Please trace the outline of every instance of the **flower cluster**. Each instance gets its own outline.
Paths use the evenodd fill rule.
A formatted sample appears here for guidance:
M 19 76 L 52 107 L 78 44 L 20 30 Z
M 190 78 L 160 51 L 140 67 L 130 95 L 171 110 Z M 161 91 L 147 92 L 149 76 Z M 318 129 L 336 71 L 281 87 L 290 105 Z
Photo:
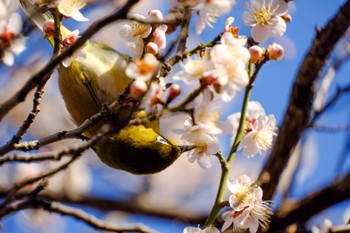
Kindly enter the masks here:
M 211 167 L 211 156 L 219 151 L 219 141 L 217 136 L 223 133 L 223 132 L 220 126 L 219 117 L 219 107 L 218 102 L 212 101 L 212 94 L 209 90 L 205 90 L 201 95 L 197 97 L 193 103 L 188 107 L 193 109 L 193 118 L 189 117 L 185 123 L 185 128 L 183 131 L 179 130 L 178 132 L 182 134 L 181 138 L 187 142 L 196 146 L 194 149 L 189 152 L 188 157 L 190 162 L 193 162 L 197 160 L 198 164 L 203 168 L 207 168 Z
M 233 99 L 236 93 L 247 85 L 249 80 L 247 70 L 247 66 L 250 58 L 250 54 L 248 50 L 244 45 L 246 44 L 246 38 L 241 37 L 237 38 L 230 32 L 225 32 L 222 36 L 221 43 L 214 46 L 209 50 L 201 57 L 198 56 L 193 58 L 188 59 L 186 63 L 182 64 L 183 70 L 177 73 L 173 78 L 176 80 L 183 80 L 187 83 L 196 80 L 203 82 L 208 85 L 212 86 L 214 91 L 220 94 L 223 101 L 227 102 Z
M 4 64 L 11 67 L 14 63 L 14 55 L 18 55 L 23 52 L 26 48 L 25 44 L 26 38 L 21 34 L 22 30 L 22 22 L 20 14 L 13 12 L 8 12 L 8 7 L 10 3 L 7 1 L 1 0 L 0 3 L 0 57 Z
M 131 23 L 123 25 L 120 31 L 120 35 L 123 39 L 127 40 L 126 48 L 134 55 L 134 59 L 138 59 L 142 57 L 144 53 L 150 53 L 155 55 L 157 54 L 166 47 L 166 39 L 165 34 L 168 28 L 166 24 L 156 24 L 152 25 L 135 21 Z M 163 14 L 158 10 L 151 10 L 148 14 L 148 20 L 153 21 L 163 21 Z M 135 14 L 131 16 L 139 21 L 146 21 L 147 19 L 145 16 L 139 14 Z
M 237 180 L 229 179 L 227 183 L 227 186 L 231 193 L 232 193 L 229 198 L 229 203 L 231 210 L 225 212 L 222 216 L 225 222 L 222 228 L 222 231 L 226 230 L 233 223 L 233 230 L 245 229 L 249 229 L 250 233 L 256 233 L 260 224 L 264 229 L 268 224 L 270 215 L 272 214 L 270 206 L 268 202 L 262 200 L 263 192 L 261 188 L 253 183 L 249 177 L 245 175 L 241 175 Z
M 248 108 L 247 113 L 245 118 L 245 122 L 244 135 L 239 145 L 238 150 L 243 149 L 243 152 L 246 156 L 251 157 L 257 154 L 261 154 L 271 148 L 273 140 L 273 136 L 276 136 L 275 130 L 277 129 L 276 124 L 276 118 L 272 115 L 266 115 L 265 111 L 259 102 L 251 101 L 248 104 Z M 241 118 L 241 113 L 235 113 L 228 117 L 229 122 L 233 125 L 233 132 L 236 132 L 239 126 L 240 116 Z M 232 139 L 234 139 L 236 135 L 234 133 Z

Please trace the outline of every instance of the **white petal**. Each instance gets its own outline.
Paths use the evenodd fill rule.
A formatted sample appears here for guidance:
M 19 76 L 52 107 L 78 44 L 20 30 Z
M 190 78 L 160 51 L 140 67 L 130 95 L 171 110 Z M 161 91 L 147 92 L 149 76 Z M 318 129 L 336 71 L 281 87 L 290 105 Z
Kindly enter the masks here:
M 71 17 L 75 20 L 82 22 L 90 21 L 89 20 L 89 19 L 83 16 L 83 14 L 79 11 L 75 11 L 72 15 Z
M 270 27 L 271 31 L 271 36 L 274 37 L 282 37 L 286 30 L 286 24 L 284 20 L 280 17 L 274 17 L 272 20 L 272 26 Z
M 204 233 L 220 233 L 220 231 L 215 227 L 208 227 L 204 229 L 203 232 Z
M 202 230 L 197 227 L 186 227 L 183 231 L 183 233 L 202 233 Z
M 11 51 L 16 55 L 18 55 L 23 52 L 26 48 L 26 43 L 25 43 L 27 38 L 25 37 L 21 37 L 19 38 L 14 40 L 11 44 Z
M 10 16 L 8 24 L 8 30 L 16 35 L 20 33 L 22 29 L 22 22 L 20 14 L 16 13 L 14 13 Z
M 252 28 L 251 33 L 252 36 L 255 41 L 260 43 L 264 42 L 268 39 L 270 35 L 270 31 L 269 28 L 266 27 L 261 25 L 257 25 Z
M 199 157 L 197 161 L 200 167 L 204 168 L 206 169 L 211 167 L 211 156 L 209 155 L 203 155 Z
M 223 218 L 225 222 L 224 223 L 221 230 L 223 233 L 231 224 L 232 226 L 233 220 L 232 214 L 235 212 L 233 211 L 228 211 L 226 212 L 222 215 L 222 219 Z
M 257 22 L 256 21 L 255 19 L 250 12 L 246 11 L 245 11 L 242 16 L 243 22 L 245 26 L 255 26 Z
M 188 154 L 188 158 L 189 162 L 193 163 L 198 157 L 197 153 L 195 153 L 195 150 L 191 150 Z
M 275 11 L 274 14 L 275 15 L 283 15 L 287 13 L 288 11 L 288 7 L 287 3 L 283 0 L 272 0 L 273 4 L 272 2 L 273 8 L 277 6 L 278 6 Z
M 6 51 L 4 52 L 3 63 L 8 66 L 13 66 L 14 62 L 14 57 L 13 53 L 9 52 L 10 51 Z

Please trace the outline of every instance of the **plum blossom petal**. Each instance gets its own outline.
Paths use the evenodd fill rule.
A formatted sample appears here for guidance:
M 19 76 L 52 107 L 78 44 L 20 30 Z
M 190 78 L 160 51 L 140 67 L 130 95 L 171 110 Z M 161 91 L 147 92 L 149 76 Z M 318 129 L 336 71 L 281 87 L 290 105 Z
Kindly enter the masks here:
M 260 43 L 265 42 L 270 36 L 275 37 L 282 37 L 286 30 L 286 22 L 282 18 L 283 15 L 287 14 L 288 10 L 287 3 L 283 0 L 265 0 L 261 1 L 255 0 L 251 0 L 251 4 L 247 6 L 249 11 L 245 11 L 242 16 L 244 24 L 252 27 L 251 33 L 254 40 Z

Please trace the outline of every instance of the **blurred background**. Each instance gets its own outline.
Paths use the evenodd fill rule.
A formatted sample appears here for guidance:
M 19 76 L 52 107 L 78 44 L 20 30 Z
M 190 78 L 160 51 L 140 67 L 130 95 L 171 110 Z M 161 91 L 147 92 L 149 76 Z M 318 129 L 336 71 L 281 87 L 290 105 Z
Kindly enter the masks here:
M 189 163 L 187 157 L 183 156 L 167 169 L 157 174 L 146 176 L 137 176 L 113 169 L 101 163 L 91 149 L 69 168 L 49 179 L 49 185 L 45 192 L 84 210 L 98 218 L 125 225 L 141 223 L 163 233 L 182 232 L 183 228 L 189 225 L 187 217 L 205 217 L 209 212 L 215 198 L 220 176 L 220 165 L 214 157 L 211 169 L 201 169 L 197 163 Z M 339 0 L 331 1 L 324 0 L 314 1 L 296 0 L 289 3 L 290 10 L 293 20 L 287 26 L 287 32 L 282 38 L 272 39 L 262 45 L 267 47 L 273 40 L 285 47 L 284 60 L 268 62 L 261 70 L 253 90 L 251 100 L 260 101 L 267 114 L 274 114 L 280 126 L 289 98 L 292 84 L 305 54 L 309 48 L 315 35 L 316 28 L 324 26 L 344 2 Z M 276 204 L 283 198 L 298 199 L 330 183 L 337 176 L 349 172 L 350 163 L 348 159 L 350 135 L 346 129 L 333 131 L 310 129 L 305 132 L 301 142 L 294 152 L 295 156 L 300 162 L 291 184 L 281 181 L 280 191 L 275 200 Z M 39 30 L 36 29 L 28 35 L 26 51 L 16 58 L 15 66 L 9 67 L 0 64 L 0 99 L 5 100 L 21 87 L 29 77 L 49 62 L 52 49 Z M 87 225 L 70 217 L 66 217 L 39 210 L 25 210 L 1 220 L 2 232 L 29 233 L 100 232 Z M 71 121 L 59 92 L 57 82 L 57 72 L 47 84 L 40 109 L 40 113 L 24 140 L 34 140 L 64 130 L 69 130 L 75 127 Z M 230 16 L 235 17 L 234 25 L 239 27 L 239 34 L 250 36 L 250 28 L 243 26 L 241 17 L 244 10 L 245 1 L 238 0 L 236 5 L 230 13 L 218 19 L 213 28 L 208 28 L 199 36 L 195 34 L 194 26 L 196 17 L 192 20 L 187 48 L 192 48 L 199 44 L 210 41 L 223 30 L 226 18 Z M 0 167 L 0 193 L 3 194 L 13 182 L 32 176 L 57 165 L 58 161 L 28 164 L 6 164 Z M 68 28 L 83 31 L 95 20 L 113 11 L 121 1 L 90 1 L 90 5 L 81 10 L 90 22 L 78 23 L 65 18 L 64 23 Z M 14 109 L 0 124 L 0 144 L 2 145 L 10 139 L 30 111 L 32 103 L 31 94 L 26 101 Z M 335 127 L 350 125 L 349 95 L 345 95 L 317 121 L 318 125 Z M 231 170 L 231 176 L 236 178 L 241 174 L 248 174 L 254 181 L 257 177 L 269 153 L 249 159 L 239 153 Z M 332 219 L 334 225 L 341 224 L 350 216 L 349 202 L 343 202 L 323 212 L 311 219 L 308 225 L 319 225 L 324 218 Z M 125 49 L 125 41 L 119 37 L 119 29 L 123 22 L 119 22 L 103 29 L 92 39 L 107 44 L 123 53 L 128 53 Z M 344 62 L 334 77 L 324 98 L 330 98 L 339 87 L 349 84 L 350 65 Z M 166 0 L 151 0 L 139 2 L 132 11 L 146 15 L 149 10 L 158 9 L 166 14 L 170 11 Z M 348 57 L 350 36 L 341 41 L 329 61 L 329 67 L 336 61 Z M 222 118 L 240 110 L 243 92 L 239 94 L 232 102 L 222 108 Z M 57 150 L 80 141 L 76 140 L 65 140 L 46 147 L 41 151 Z M 226 156 L 230 148 L 230 137 L 221 137 L 221 149 Z M 166 135 L 171 133 L 170 124 L 164 121 L 162 126 Z M 126 212 L 118 209 L 124 203 L 129 203 L 130 210 Z M 178 122 L 171 121 L 173 125 L 182 124 L 183 118 L 177 118 Z M 175 39 L 176 32 L 168 38 L 168 43 Z M 159 217 L 148 213 L 164 213 L 163 217 Z M 180 69 L 177 64 L 169 77 Z M 138 212 L 140 206 L 144 210 L 144 214 Z M 132 203 L 139 208 L 132 210 Z M 166 219 L 167 214 L 174 217 Z M 115 207 L 110 205 L 115 200 Z M 290 191 L 285 195 L 287 187 Z

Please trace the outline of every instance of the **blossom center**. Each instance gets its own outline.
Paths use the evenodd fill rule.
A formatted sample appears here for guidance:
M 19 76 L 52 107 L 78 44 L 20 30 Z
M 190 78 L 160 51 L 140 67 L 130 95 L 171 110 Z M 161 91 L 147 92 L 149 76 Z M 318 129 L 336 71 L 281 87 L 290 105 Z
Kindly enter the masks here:
M 149 28 L 146 24 L 138 23 L 133 23 L 135 24 L 131 24 L 133 25 L 131 26 L 134 32 L 133 36 L 136 37 L 141 37 L 147 33 L 149 29 Z
M 267 150 L 272 147 L 272 138 L 274 134 L 268 133 L 270 132 L 259 131 L 253 136 L 255 141 L 259 142 L 260 146 L 262 150 Z
M 270 12 L 264 7 L 259 11 L 254 12 L 254 17 L 257 23 L 258 24 L 262 25 L 266 25 L 270 24 L 270 19 L 271 21 L 272 16 L 271 12 Z
M 140 60 L 137 65 L 139 74 L 144 75 L 146 75 L 154 71 L 154 66 L 148 62 L 144 60 Z
M 243 187 L 235 193 L 236 197 L 239 201 L 241 203 L 248 203 L 251 199 L 252 198 L 250 188 L 248 187 Z

